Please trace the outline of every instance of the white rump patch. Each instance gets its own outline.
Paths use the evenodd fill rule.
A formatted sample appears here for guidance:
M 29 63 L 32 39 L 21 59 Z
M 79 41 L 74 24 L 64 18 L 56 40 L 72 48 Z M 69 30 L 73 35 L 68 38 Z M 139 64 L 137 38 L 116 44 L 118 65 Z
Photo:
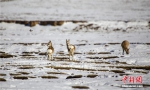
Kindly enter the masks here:
M 73 49 L 74 47 L 75 46 L 71 45 L 70 44 L 69 49 Z
M 47 52 L 49 53 L 52 53 L 52 50 L 50 49 L 49 48 Z

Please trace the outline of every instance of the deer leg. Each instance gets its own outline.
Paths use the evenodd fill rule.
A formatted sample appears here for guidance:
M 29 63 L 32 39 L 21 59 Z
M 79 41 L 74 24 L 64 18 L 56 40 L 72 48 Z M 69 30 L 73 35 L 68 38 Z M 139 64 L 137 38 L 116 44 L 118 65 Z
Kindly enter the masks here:
M 49 55 L 48 53 L 47 58 L 49 61 Z
M 53 61 L 53 55 L 51 55 L 52 59 Z
M 51 60 L 51 55 L 49 55 L 49 60 Z
M 74 56 L 72 54 L 72 60 L 74 60 Z
M 69 60 L 71 60 L 71 55 L 69 55 Z
M 69 53 L 69 60 L 71 60 L 71 50 Z
M 48 53 L 48 60 L 50 60 L 50 57 Z
M 74 60 L 74 53 L 72 51 L 72 60 Z
M 123 48 L 123 53 L 122 53 L 124 56 L 124 50 Z

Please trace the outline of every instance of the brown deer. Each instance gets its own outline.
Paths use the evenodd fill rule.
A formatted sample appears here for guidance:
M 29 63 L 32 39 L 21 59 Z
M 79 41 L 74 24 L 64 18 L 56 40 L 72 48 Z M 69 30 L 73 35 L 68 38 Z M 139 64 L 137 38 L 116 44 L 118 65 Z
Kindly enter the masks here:
M 130 43 L 126 40 L 124 40 L 121 45 L 123 50 L 123 53 L 122 53 L 124 56 L 124 52 L 125 50 L 126 54 L 129 54 L 129 45 Z
M 76 49 L 74 45 L 70 44 L 70 40 L 67 40 L 66 38 L 66 43 L 69 54 L 69 61 L 71 56 L 72 56 L 72 61 L 74 59 L 74 55 L 75 49 Z
M 50 40 L 48 44 L 47 43 L 48 49 L 47 50 L 48 60 L 53 60 L 53 57 L 54 49 L 52 45 L 52 42 Z

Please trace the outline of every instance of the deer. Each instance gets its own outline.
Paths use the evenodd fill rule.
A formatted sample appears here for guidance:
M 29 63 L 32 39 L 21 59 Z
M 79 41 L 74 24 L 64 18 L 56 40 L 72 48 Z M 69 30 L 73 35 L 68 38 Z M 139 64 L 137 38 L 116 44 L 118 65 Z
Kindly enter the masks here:
M 122 53 L 124 56 L 124 52 L 125 50 L 126 54 L 129 54 L 129 45 L 130 43 L 126 40 L 124 40 L 121 45 L 123 50 L 123 53 Z
M 67 40 L 66 38 L 66 43 L 69 54 L 69 60 L 71 60 L 71 55 L 72 57 L 72 61 L 74 58 L 74 54 L 76 47 L 75 49 L 75 45 L 70 44 L 70 40 L 69 39 Z
M 54 49 L 52 45 L 52 42 L 50 40 L 47 45 L 48 47 L 47 51 L 48 59 L 49 60 L 53 60 L 53 57 Z

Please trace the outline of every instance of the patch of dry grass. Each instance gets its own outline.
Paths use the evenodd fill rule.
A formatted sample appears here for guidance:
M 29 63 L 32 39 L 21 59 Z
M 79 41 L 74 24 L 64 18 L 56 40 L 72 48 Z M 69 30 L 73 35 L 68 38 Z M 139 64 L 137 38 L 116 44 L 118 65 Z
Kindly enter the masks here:
M 22 45 L 26 46 L 29 45 L 38 44 L 40 43 L 12 43 L 18 45 Z
M 117 56 L 109 56 L 107 57 L 100 57 L 103 59 L 109 59 L 116 58 L 120 58 Z
M 59 56 L 53 58 L 63 60 L 69 59 L 69 57 L 63 56 L 59 57 L 61 56 L 57 57 Z
M 34 76 L 28 76 L 28 78 L 37 78 Z
M 31 65 L 23 65 L 20 67 L 17 68 L 20 69 L 31 69 L 36 68 Z
M 8 53 L 2 53 L 1 55 L 0 53 L 0 58 L 9 58 L 16 57 L 16 55 L 6 54 Z
M 83 54 L 80 52 L 74 52 L 74 54 Z
M 31 73 L 26 72 L 16 72 L 20 74 L 24 74 L 27 75 Z
M 47 55 L 47 53 L 45 52 L 40 52 L 39 55 Z
M 72 86 L 72 88 L 77 89 L 89 89 L 89 87 L 87 86 Z
M 131 74 L 123 73 L 119 73 L 120 76 L 129 75 Z
M 95 52 L 88 52 L 87 55 L 95 55 L 97 53 Z
M 139 69 L 141 69 L 150 70 L 150 66 L 116 66 L 116 68 L 122 68 L 126 70 Z
M 19 55 L 25 57 L 35 56 L 36 55 L 25 54 L 23 55 Z
M 69 57 L 64 56 L 66 57 L 61 56 L 63 57 L 54 57 L 55 60 L 53 61 L 61 61 L 65 62 L 63 61 L 67 62 L 71 62 L 80 63 L 80 61 L 74 60 L 69 60 Z
M 23 56 L 20 58 L 27 59 L 40 59 L 38 57 L 32 56 L 27 56 L 29 57 L 25 56 Z
M 118 73 L 126 73 L 122 70 L 110 70 L 111 72 Z
M 28 79 L 28 76 L 15 76 L 12 78 L 17 79 L 25 80 Z
M 94 74 L 90 74 L 86 76 L 89 78 L 94 78 L 98 76 L 99 75 Z
M 109 52 L 100 52 L 97 54 L 112 54 Z
M 87 44 L 75 44 L 75 46 L 85 46 Z
M 15 76 L 22 75 L 20 73 L 10 73 L 11 76 Z
M 22 52 L 22 54 L 38 54 L 40 52 Z
M 97 61 L 90 61 L 85 63 L 89 63 L 102 64 L 111 64 L 109 62 Z
M 117 56 L 112 56 L 104 57 L 100 57 L 94 56 L 96 57 L 87 57 L 85 58 L 94 59 L 109 59 L 116 58 L 120 58 Z
M 67 73 L 59 72 L 47 72 L 47 74 L 65 74 Z
M 143 84 L 143 87 L 150 87 L 150 84 Z
M 94 43 L 94 45 L 103 45 L 103 43 Z
M 0 78 L 0 81 L 4 81 L 3 82 L 7 80 L 3 78 Z
M 0 53 L 4 53 L 6 52 L 0 51 Z
M 41 76 L 41 78 L 48 79 L 58 79 L 58 77 L 54 76 Z
M 110 70 L 104 69 L 96 69 L 84 68 L 71 67 L 67 67 L 55 66 L 44 66 L 47 68 L 52 68 L 57 69 L 68 70 L 72 69 L 76 70 L 89 71 L 108 71 Z
M 76 78 L 82 78 L 82 75 L 75 75 L 71 76 L 67 76 L 66 80 L 67 79 L 71 79 Z
M 148 74 L 150 72 L 146 71 L 134 71 L 134 73 L 139 73 Z
M 59 69 L 70 70 L 71 68 L 72 67 L 67 67 L 55 66 L 45 66 L 46 68 L 50 68 Z
M 114 42 L 112 43 L 107 43 L 111 45 L 121 44 L 122 43 Z
M 6 76 L 6 74 L 0 73 L 0 76 Z

